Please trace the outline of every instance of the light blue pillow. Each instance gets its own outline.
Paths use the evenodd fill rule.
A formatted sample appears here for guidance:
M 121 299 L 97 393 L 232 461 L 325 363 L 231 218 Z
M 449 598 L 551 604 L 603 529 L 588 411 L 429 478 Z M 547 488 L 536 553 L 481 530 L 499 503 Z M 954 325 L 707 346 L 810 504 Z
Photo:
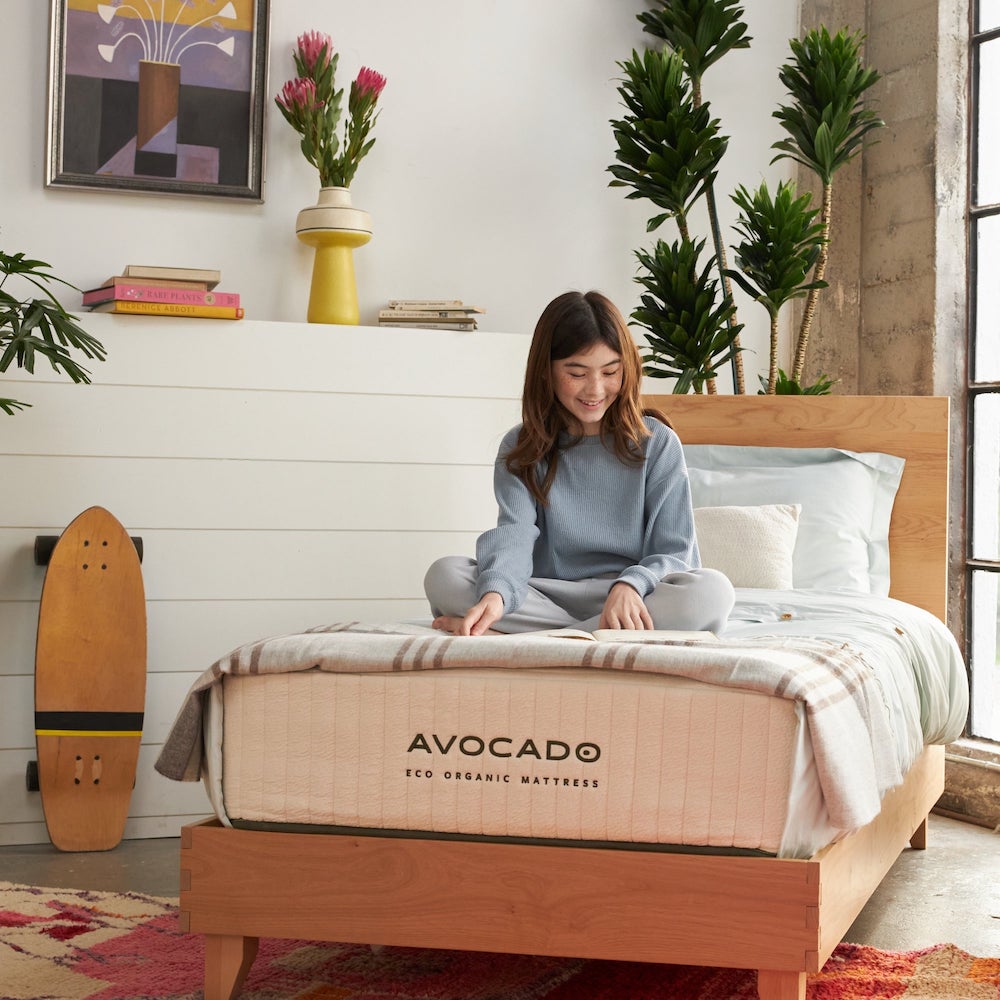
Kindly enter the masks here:
M 892 508 L 905 463 L 902 458 L 881 453 L 860 453 L 837 449 L 785 448 L 712 445 L 684 445 L 694 507 L 773 504 L 800 504 L 801 511 L 793 556 L 793 584 L 796 589 L 845 590 L 887 596 L 889 588 L 889 560 L 888 531 Z

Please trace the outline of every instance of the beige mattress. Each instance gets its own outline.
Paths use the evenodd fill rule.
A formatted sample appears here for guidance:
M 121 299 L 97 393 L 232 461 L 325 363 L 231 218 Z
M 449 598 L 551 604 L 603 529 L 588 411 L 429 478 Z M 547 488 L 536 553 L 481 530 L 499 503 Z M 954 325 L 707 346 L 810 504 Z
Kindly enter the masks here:
M 225 677 L 207 712 L 206 745 L 221 749 L 221 770 L 205 780 L 215 807 L 224 820 L 594 841 L 707 846 L 802 854 L 830 840 L 833 832 L 826 822 L 800 702 L 674 677 L 576 668 L 522 671 L 485 668 L 410 673 L 350 674 L 313 671 Z

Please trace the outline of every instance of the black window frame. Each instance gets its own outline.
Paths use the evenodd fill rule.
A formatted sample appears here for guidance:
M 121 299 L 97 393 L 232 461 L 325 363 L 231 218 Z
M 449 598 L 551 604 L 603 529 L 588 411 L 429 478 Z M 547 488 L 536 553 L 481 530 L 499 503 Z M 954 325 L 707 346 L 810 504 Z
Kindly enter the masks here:
M 965 556 L 965 589 L 966 659 L 973 683 L 977 666 L 973 658 L 975 620 L 973 594 L 974 582 L 978 573 L 1000 573 L 1000 560 L 974 558 L 973 531 L 975 507 L 975 441 L 977 399 L 986 395 L 1000 395 L 1000 381 L 978 380 L 976 369 L 978 328 L 978 243 L 979 225 L 983 219 L 1000 217 L 1000 202 L 978 205 L 979 147 L 980 52 L 987 42 L 1000 43 L 1000 24 L 980 31 L 980 0 L 974 0 L 970 12 L 970 60 L 968 221 L 967 228 L 968 250 L 968 308 L 966 337 L 967 359 L 967 458 L 965 480 L 965 515 L 966 533 Z M 1000 742 L 997 734 L 976 732 L 974 706 L 970 704 L 969 733 L 972 738 Z

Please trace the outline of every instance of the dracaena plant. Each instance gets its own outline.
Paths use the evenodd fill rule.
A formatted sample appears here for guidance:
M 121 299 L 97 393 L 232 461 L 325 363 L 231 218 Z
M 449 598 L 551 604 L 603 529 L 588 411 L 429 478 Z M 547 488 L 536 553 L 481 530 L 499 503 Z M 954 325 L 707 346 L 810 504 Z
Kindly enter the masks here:
M 811 208 L 811 197 L 809 192 L 797 197 L 793 183 L 781 182 L 772 198 L 765 181 L 752 194 L 741 185 L 731 198 L 741 211 L 735 227 L 741 240 L 734 248 L 737 268 L 727 273 L 747 294 L 763 305 L 769 315 L 770 327 L 769 371 L 766 381 L 762 379 L 766 394 L 776 394 L 779 378 L 777 359 L 780 309 L 787 303 L 827 285 L 822 279 L 810 279 L 824 244 L 823 226 L 815 221 L 820 210 Z
M 819 224 L 807 201 L 796 196 L 793 184 L 782 185 L 772 200 L 765 190 L 750 196 L 742 186 L 735 197 L 744 212 L 736 231 L 744 239 L 736 249 L 740 270 L 729 268 L 716 208 L 715 180 L 727 143 L 702 96 L 702 75 L 732 50 L 751 44 L 737 0 L 653 0 L 654 8 L 637 15 L 645 30 L 663 41 L 663 47 L 619 64 L 626 74 L 618 90 L 628 114 L 612 123 L 617 146 L 612 185 L 632 187 L 629 198 L 648 198 L 659 211 L 649 219 L 647 230 L 655 229 L 668 218 L 675 219 L 684 244 L 692 242 L 687 218 L 695 201 L 704 198 L 731 341 L 720 353 L 732 359 L 734 391 L 745 392 L 736 314 L 730 281 L 734 280 L 767 308 L 771 321 L 771 353 L 766 389 L 770 392 L 828 392 L 832 382 L 824 376 L 814 386 L 801 387 L 803 365 L 817 294 L 827 284 L 825 277 L 831 232 L 830 213 L 832 173 L 858 153 L 867 134 L 883 123 L 863 103 L 864 94 L 878 78 L 876 71 L 864 68 L 860 56 L 861 36 L 843 31 L 832 37 L 824 27 L 790 43 L 794 60 L 778 73 L 793 101 L 775 111 L 789 137 L 773 145 L 779 159 L 788 156 L 820 175 L 824 194 Z M 785 302 L 806 296 L 792 375 L 785 375 L 777 366 L 776 312 Z M 703 385 L 714 392 L 714 380 L 691 371 L 678 380 L 675 392 Z M 679 366 L 665 361 L 669 340 L 652 363 L 673 371 Z M 681 146 L 671 136 L 704 136 L 704 143 Z M 649 291 L 650 270 L 635 279 Z M 718 345 L 717 331 L 700 330 Z
M 618 162 L 608 168 L 615 178 L 609 186 L 631 187 L 628 199 L 647 198 L 662 211 L 647 222 L 647 231 L 653 231 L 669 218 L 675 218 L 683 238 L 688 236 L 687 216 L 692 206 L 714 180 L 728 140 L 719 134 L 719 121 L 711 119 L 708 105 L 696 106 L 692 100 L 681 57 L 677 52 L 647 50 L 640 54 L 633 51 L 632 58 L 618 64 L 625 74 L 618 91 L 627 110 L 626 116 L 612 123 L 617 144 L 616 157 Z
M 50 265 L 42 261 L 27 258 L 24 253 L 8 254 L 0 251 L 0 373 L 6 372 L 13 365 L 33 375 L 38 356 L 48 361 L 53 370 L 65 372 L 75 383 L 90 383 L 89 371 L 74 359 L 71 352 L 76 351 L 89 359 L 103 361 L 107 354 L 103 345 L 84 330 L 64 308 L 49 288 L 53 283 L 75 289 L 74 285 L 50 273 Z M 0 409 L 9 415 L 30 405 L 11 398 L 0 398 Z M 37 293 L 19 299 L 7 285 L 10 278 L 21 285 L 33 286 Z
M 350 187 L 360 162 L 374 146 L 375 139 L 368 136 L 378 116 L 376 105 L 386 83 L 385 76 L 364 66 L 351 86 L 348 101 L 348 115 L 344 127 L 343 143 L 337 133 L 342 113 L 343 90 L 336 89 L 335 78 L 339 58 L 328 35 L 312 31 L 299 36 L 293 58 L 298 77 L 286 82 L 274 101 L 285 119 L 300 136 L 300 148 L 306 160 L 318 170 L 321 186 Z
M 734 48 L 747 48 L 746 26 L 740 21 L 742 11 L 733 0 L 677 0 L 637 15 L 645 30 L 666 42 L 659 55 L 681 79 L 675 86 L 683 95 L 683 101 L 677 100 L 678 110 L 686 111 L 692 128 L 699 119 L 708 119 L 708 106 L 702 97 L 702 76 L 705 70 Z M 693 200 L 703 196 L 706 205 L 714 248 L 714 258 L 725 295 L 731 301 L 732 295 L 726 268 L 726 254 L 718 219 L 714 188 L 719 163 L 729 140 L 718 132 L 719 123 L 716 119 L 713 123 L 713 152 L 718 153 L 712 164 L 690 164 L 683 169 L 699 171 L 699 183 Z M 656 105 L 644 102 L 643 79 L 635 80 L 636 70 L 647 70 L 650 64 L 633 56 L 633 68 L 626 81 L 637 98 L 628 106 L 632 119 L 644 122 L 647 131 L 656 132 Z M 739 351 L 739 337 L 736 329 L 732 338 L 737 349 L 732 356 L 734 381 L 741 392 L 744 380 Z M 687 204 L 684 214 L 674 213 L 682 239 L 690 239 L 686 221 Z M 671 160 L 658 165 L 663 187 L 671 183 Z M 627 120 L 611 123 L 619 145 L 618 158 L 621 162 L 621 135 Z M 630 179 L 613 165 L 610 169 L 619 183 L 630 183 Z M 730 328 L 738 327 L 734 309 L 730 314 Z M 665 215 L 649 222 L 650 229 L 662 222 Z M 715 391 L 713 378 L 707 382 L 708 391 Z M 636 172 L 641 176 L 644 168 L 637 163 Z M 655 166 L 651 161 L 645 169 L 651 172 Z
M 707 103 L 694 104 L 680 53 L 648 49 L 619 64 L 625 75 L 618 89 L 628 114 L 612 123 L 617 144 L 616 163 L 607 168 L 615 178 L 609 185 L 632 188 L 626 198 L 647 198 L 661 211 L 647 222 L 647 232 L 654 231 L 668 219 L 675 219 L 682 241 L 670 248 L 660 240 L 651 254 L 636 252 L 642 270 L 636 280 L 647 289 L 642 305 L 631 317 L 648 331 L 651 351 L 645 362 L 648 375 L 677 375 L 674 392 L 714 388 L 715 372 L 724 359 L 731 359 L 738 349 L 739 326 L 734 322 L 731 295 L 727 295 L 719 313 L 729 329 L 725 337 L 703 320 L 715 307 L 715 286 L 712 290 L 712 304 L 699 319 L 698 332 L 706 338 L 704 349 L 689 350 L 690 338 L 677 332 L 675 318 L 685 313 L 685 306 L 676 302 L 672 290 L 654 287 L 672 261 L 683 261 L 694 268 L 699 251 L 690 239 L 688 216 L 692 206 L 713 184 L 728 140 L 719 134 L 719 122 L 712 119 Z M 699 278 L 693 271 L 682 284 L 688 289 L 697 285 Z M 657 307 L 668 311 L 659 322 L 653 314 Z
M 742 21 L 743 10 L 736 0 L 675 0 L 670 3 L 664 3 L 657 9 L 642 12 L 636 16 L 647 32 L 665 41 L 670 49 L 681 54 L 692 83 L 697 104 L 701 104 L 701 81 L 704 71 L 732 50 L 738 48 L 748 48 L 752 39 L 747 36 L 747 26 Z
M 719 296 L 719 282 L 712 275 L 712 260 L 703 267 L 698 262 L 706 242 L 683 239 L 671 245 L 659 239 L 652 252 L 635 251 L 641 270 L 636 279 L 644 288 L 639 305 L 632 313 L 632 319 L 646 330 L 647 353 L 643 355 L 644 373 L 652 377 L 673 377 L 677 379 L 673 392 L 702 392 L 705 385 L 716 377 L 719 367 L 731 360 L 738 347 L 736 340 L 741 327 L 732 325 L 733 307 L 731 298 Z
M 788 157 L 817 174 L 822 184 L 821 217 L 823 240 L 815 271 L 815 282 L 823 282 L 828 264 L 834 173 L 861 151 L 865 136 L 885 124 L 864 102 L 865 92 L 881 78 L 876 70 L 864 66 L 861 56 L 863 35 L 842 30 L 832 37 L 824 26 L 790 42 L 793 60 L 782 67 L 779 76 L 792 98 L 792 103 L 773 112 L 789 136 L 773 145 L 779 152 L 775 160 Z M 824 284 L 816 284 L 807 297 L 799 329 L 791 377 L 792 381 L 800 384 L 819 289 Z
M 752 40 L 742 19 L 743 9 L 736 0 L 675 0 L 637 15 L 645 30 L 652 35 L 663 40 L 668 50 L 679 54 L 691 83 L 692 101 L 696 108 L 703 107 L 702 80 L 705 71 L 732 50 L 748 48 Z M 719 221 L 713 176 L 705 185 L 704 200 L 714 248 L 715 260 L 725 295 L 732 300 L 726 250 Z M 732 358 L 733 381 L 736 391 L 743 393 L 745 380 L 737 330 L 733 340 L 737 349 Z M 731 327 L 737 326 L 735 308 L 729 322 Z

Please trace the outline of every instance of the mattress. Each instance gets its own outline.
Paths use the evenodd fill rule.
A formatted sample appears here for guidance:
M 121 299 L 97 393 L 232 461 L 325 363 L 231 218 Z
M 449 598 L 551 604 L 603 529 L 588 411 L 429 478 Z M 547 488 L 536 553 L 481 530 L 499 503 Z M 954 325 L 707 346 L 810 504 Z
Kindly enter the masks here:
M 581 669 L 531 671 L 528 676 L 488 669 L 408 674 L 354 675 L 313 671 L 223 678 L 222 799 L 230 820 L 611 842 L 703 845 L 777 852 L 786 826 L 791 778 L 806 767 L 802 709 L 794 702 L 682 679 Z
M 630 844 L 756 850 L 784 857 L 805 857 L 871 820 L 884 793 L 897 785 L 927 743 L 947 743 L 962 733 L 969 703 L 965 668 L 951 633 L 931 614 L 889 598 L 824 592 L 739 591 L 736 607 L 719 642 L 664 646 L 522 637 L 452 638 L 415 625 L 328 626 L 247 644 L 211 666 L 193 687 L 156 765 L 159 772 L 182 780 L 202 778 L 222 822 Z

